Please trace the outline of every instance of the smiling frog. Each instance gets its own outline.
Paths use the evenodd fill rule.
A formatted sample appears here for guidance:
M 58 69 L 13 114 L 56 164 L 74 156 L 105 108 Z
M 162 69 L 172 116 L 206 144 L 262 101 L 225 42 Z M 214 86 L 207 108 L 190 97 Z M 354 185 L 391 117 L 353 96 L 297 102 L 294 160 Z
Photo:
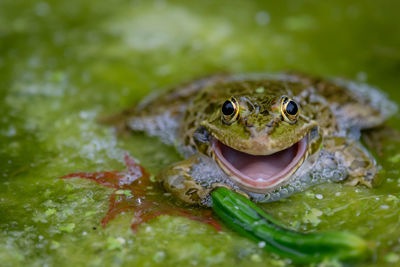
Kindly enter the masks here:
M 168 191 L 185 202 L 192 204 L 209 205 L 209 194 L 216 186 L 224 186 L 232 189 L 257 202 L 265 202 L 277 200 L 288 196 L 295 192 L 303 191 L 312 185 L 324 182 L 346 180 L 347 184 L 355 185 L 360 183 L 370 187 L 374 186 L 377 169 L 375 160 L 359 141 L 361 130 L 375 127 L 381 124 L 397 110 L 396 105 L 388 100 L 382 92 L 369 86 L 339 79 L 326 80 L 305 75 L 304 74 L 279 74 L 216 75 L 195 81 L 146 98 L 138 105 L 107 119 L 118 127 L 135 131 L 143 131 L 152 136 L 159 136 L 164 143 L 175 145 L 186 159 L 170 166 L 157 175 L 158 179 Z

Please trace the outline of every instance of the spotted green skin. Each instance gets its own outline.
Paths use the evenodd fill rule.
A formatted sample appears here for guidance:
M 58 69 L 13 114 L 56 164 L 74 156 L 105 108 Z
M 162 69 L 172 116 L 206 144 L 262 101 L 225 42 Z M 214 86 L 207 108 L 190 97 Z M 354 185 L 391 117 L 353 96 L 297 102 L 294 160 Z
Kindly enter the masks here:
M 369 96 L 361 96 L 342 84 L 302 74 L 292 73 L 274 75 L 215 75 L 182 85 L 146 99 L 138 105 L 106 120 L 124 130 L 144 131 L 151 135 L 160 136 L 164 142 L 176 145 L 186 159 L 167 168 L 157 176 L 167 190 L 185 202 L 192 204 L 201 204 L 203 199 L 207 197 L 212 188 L 205 188 L 190 176 L 193 165 L 199 163 L 199 155 L 214 158 L 210 139 L 215 138 L 234 149 L 254 155 L 267 155 L 288 148 L 305 137 L 309 139 L 307 160 L 324 148 L 331 153 L 347 167 L 347 183 L 354 185 L 361 183 L 370 187 L 374 185 L 376 170 L 375 161 L 356 139 L 347 138 L 346 133 L 351 129 L 365 129 L 375 127 L 383 123 L 386 117 L 382 110 L 374 106 Z M 282 118 L 280 108 L 280 100 L 283 95 L 292 98 L 300 105 L 300 114 L 295 124 L 290 124 Z M 232 96 L 239 101 L 240 109 L 239 118 L 232 124 L 223 123 L 221 105 Z
M 309 118 L 320 108 L 316 106 L 313 107 L 308 103 L 300 99 L 296 99 L 301 105 L 303 110 L 302 114 L 294 125 L 289 124 L 282 119 L 280 111 L 280 103 L 281 97 L 285 95 L 293 97 L 306 89 L 300 84 L 285 84 L 285 82 L 263 80 L 265 81 L 252 81 L 219 83 L 204 88 L 194 99 L 184 116 L 181 134 L 186 146 L 190 145 L 194 149 L 198 148 L 195 144 L 194 132 L 200 127 L 205 127 L 212 136 L 227 145 L 243 152 L 256 155 L 262 155 L 271 154 L 289 147 L 304 137 L 313 128 L 319 124 Z M 239 118 L 233 123 L 229 125 L 222 120 L 221 106 L 223 102 L 233 96 L 238 101 L 240 108 Z M 291 88 L 292 93 L 284 88 L 287 86 Z

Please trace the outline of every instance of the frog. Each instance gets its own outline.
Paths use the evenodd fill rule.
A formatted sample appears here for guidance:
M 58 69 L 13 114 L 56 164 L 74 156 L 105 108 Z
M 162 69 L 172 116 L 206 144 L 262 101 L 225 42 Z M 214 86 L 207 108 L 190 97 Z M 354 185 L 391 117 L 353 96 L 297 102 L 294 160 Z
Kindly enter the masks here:
M 360 140 L 361 132 L 366 129 L 372 129 L 381 125 L 397 111 L 397 105 L 389 100 L 383 92 L 368 85 L 338 78 L 322 78 L 302 73 L 287 72 L 283 73 L 218 74 L 194 80 L 149 96 L 136 105 L 105 119 L 122 132 L 144 132 L 151 136 L 157 136 L 164 143 L 176 147 L 184 159 L 165 168 L 156 176 L 156 180 L 170 193 L 182 201 L 191 205 L 210 206 L 210 192 L 218 187 L 223 186 L 235 191 L 257 202 L 266 202 L 278 200 L 322 182 L 342 182 L 354 186 L 360 184 L 371 188 L 376 185 L 379 168 L 375 159 Z

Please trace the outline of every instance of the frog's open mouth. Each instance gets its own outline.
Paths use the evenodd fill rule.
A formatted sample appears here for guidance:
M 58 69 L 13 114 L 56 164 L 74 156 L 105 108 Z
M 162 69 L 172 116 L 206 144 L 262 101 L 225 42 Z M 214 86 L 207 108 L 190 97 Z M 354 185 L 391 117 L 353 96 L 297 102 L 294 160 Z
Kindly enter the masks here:
M 232 179 L 242 187 L 252 192 L 263 193 L 267 192 L 286 181 L 298 168 L 302 163 L 307 153 L 308 138 L 306 136 L 290 147 L 270 155 L 252 155 L 234 149 L 224 144 L 216 139 L 213 139 L 212 144 L 216 159 L 223 170 L 230 175 Z

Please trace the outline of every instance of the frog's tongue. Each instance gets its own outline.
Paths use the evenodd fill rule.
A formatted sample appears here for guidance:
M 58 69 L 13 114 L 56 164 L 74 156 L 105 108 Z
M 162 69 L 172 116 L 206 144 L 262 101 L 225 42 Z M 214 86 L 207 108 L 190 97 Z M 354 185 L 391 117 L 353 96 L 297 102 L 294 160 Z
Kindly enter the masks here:
M 282 182 L 295 171 L 303 159 L 307 149 L 307 139 L 305 136 L 303 139 L 288 148 L 270 155 L 251 155 L 234 149 L 224 144 L 217 140 L 214 140 L 213 145 L 214 150 L 222 168 L 232 175 L 234 180 L 248 189 L 257 192 L 263 192 L 276 185 Z

